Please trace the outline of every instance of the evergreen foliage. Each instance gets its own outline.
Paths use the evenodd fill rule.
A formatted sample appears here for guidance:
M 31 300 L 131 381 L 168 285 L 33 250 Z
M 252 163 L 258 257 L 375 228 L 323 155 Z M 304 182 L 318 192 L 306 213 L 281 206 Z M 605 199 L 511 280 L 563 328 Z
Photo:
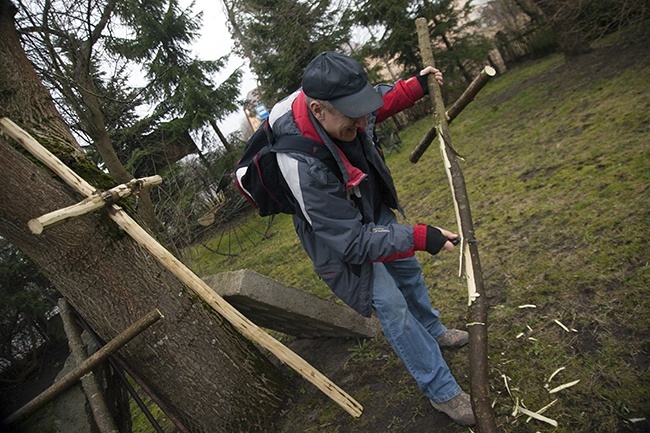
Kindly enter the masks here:
M 38 0 L 25 5 L 17 17 L 17 24 L 25 39 L 26 50 L 46 84 L 55 95 L 60 111 L 66 114 L 68 122 L 93 153 L 94 129 L 104 126 L 123 165 L 148 168 L 137 171 L 137 175 L 151 175 L 162 167 L 198 150 L 189 133 L 203 128 L 237 110 L 241 71 L 237 70 L 220 85 L 215 84 L 215 74 L 223 68 L 227 58 L 207 61 L 193 57 L 189 47 L 199 34 L 202 14 L 193 15 L 190 9 L 182 9 L 177 0 L 115 1 L 104 0 L 46 1 Z M 84 70 L 89 79 L 87 84 L 99 100 L 99 107 L 91 107 L 80 89 L 80 70 Z M 147 162 L 141 161 L 145 154 Z
M 61 328 L 53 326 L 49 319 L 52 314 L 52 300 L 56 299 L 57 293 L 46 277 L 42 275 L 30 260 L 5 239 L 0 237 L 0 382 L 19 382 L 31 372 L 40 367 L 42 349 L 60 335 Z
M 351 9 L 330 0 L 315 1 L 281 0 L 246 0 L 224 1 L 230 12 L 229 24 L 234 34 L 238 52 L 249 59 L 251 68 L 259 79 L 262 100 L 271 105 L 301 86 L 302 71 L 309 61 L 322 51 L 342 49 L 350 38 L 351 20 Z

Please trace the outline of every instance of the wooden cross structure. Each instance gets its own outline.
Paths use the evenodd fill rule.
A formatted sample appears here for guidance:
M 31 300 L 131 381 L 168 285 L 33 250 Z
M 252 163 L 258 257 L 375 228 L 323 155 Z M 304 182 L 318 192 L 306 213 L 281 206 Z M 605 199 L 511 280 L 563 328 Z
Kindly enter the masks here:
M 160 244 L 145 230 L 134 221 L 115 201 L 137 191 L 142 187 L 158 184 L 162 180 L 157 176 L 136 180 L 124 185 L 120 185 L 104 193 L 99 193 L 88 183 L 12 121 L 3 117 L 0 121 L 0 127 L 42 163 L 55 173 L 70 186 L 88 198 L 77 204 L 30 220 L 29 227 L 35 233 L 40 233 L 45 228 L 82 215 L 102 207 L 108 207 L 108 213 L 111 219 L 197 295 L 234 326 L 239 332 L 270 352 L 314 385 L 355 418 L 362 414 L 363 408 L 359 403 L 305 360 L 260 328 L 229 304 L 202 280 Z

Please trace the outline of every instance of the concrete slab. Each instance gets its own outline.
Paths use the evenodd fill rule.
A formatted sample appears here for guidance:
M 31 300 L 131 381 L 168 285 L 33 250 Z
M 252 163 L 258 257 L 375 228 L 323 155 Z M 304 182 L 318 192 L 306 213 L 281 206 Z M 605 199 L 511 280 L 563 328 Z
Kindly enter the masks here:
M 374 317 L 367 319 L 346 306 L 325 300 L 295 288 L 285 286 L 279 282 L 250 270 L 240 270 L 221 273 L 205 277 L 204 281 L 221 296 L 257 325 L 299 337 L 375 337 L 381 330 L 378 320 Z

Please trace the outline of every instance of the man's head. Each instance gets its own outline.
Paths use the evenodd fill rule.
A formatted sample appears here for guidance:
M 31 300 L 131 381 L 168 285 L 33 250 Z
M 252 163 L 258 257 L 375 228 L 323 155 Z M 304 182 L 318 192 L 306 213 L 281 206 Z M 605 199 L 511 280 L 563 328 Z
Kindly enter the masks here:
M 348 141 L 353 140 L 352 130 L 356 131 L 356 126 L 365 127 L 365 116 L 378 109 L 384 104 L 381 97 L 368 82 L 366 73 L 357 61 L 345 55 L 331 51 L 327 51 L 320 54 L 309 63 L 303 74 L 302 87 L 304 92 L 310 99 L 310 108 L 319 121 L 330 135 Z M 337 137 L 337 128 L 344 137 Z M 327 117 L 320 118 L 320 114 Z

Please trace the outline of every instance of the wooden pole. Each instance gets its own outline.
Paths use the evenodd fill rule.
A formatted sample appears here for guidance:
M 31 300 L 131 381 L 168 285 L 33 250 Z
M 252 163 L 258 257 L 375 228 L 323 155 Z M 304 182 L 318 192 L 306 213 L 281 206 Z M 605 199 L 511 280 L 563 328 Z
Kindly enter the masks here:
M 0 427 L 12 427 L 18 424 L 51 401 L 58 395 L 73 385 L 86 374 L 98 365 L 106 360 L 110 355 L 118 350 L 151 325 L 163 317 L 159 310 L 154 310 L 133 324 L 94 354 L 83 361 L 72 371 L 51 386 L 38 396 L 0 422 Z
M 434 122 L 436 126 L 438 141 L 451 189 L 456 213 L 457 222 L 461 236 L 461 250 L 468 290 L 468 311 L 470 386 L 472 407 L 475 415 L 479 432 L 484 433 L 496 433 L 496 422 L 489 397 L 487 350 L 487 298 L 484 293 L 482 275 L 467 192 L 463 175 L 451 144 L 451 138 L 440 88 L 434 77 L 431 73 L 428 78 L 429 93 L 434 104 Z M 423 67 L 435 66 L 427 22 L 424 18 L 417 18 L 416 24 Z
M 178 418 L 143 381 L 126 363 L 117 353 L 108 358 L 108 362 L 115 371 L 125 387 L 138 406 L 145 416 L 150 422 L 154 430 L 159 433 L 163 433 L 162 429 L 156 419 L 155 419 L 146 405 L 139 396 L 137 392 L 125 375 L 128 374 L 133 380 L 165 414 L 167 418 L 173 422 L 178 432 L 174 433 L 189 433 L 189 431 Z M 106 344 L 101 338 L 82 317 L 77 314 L 76 317 L 79 324 L 91 337 L 100 347 Z
M 114 204 L 121 199 L 137 193 L 144 188 L 162 183 L 162 178 L 158 175 L 139 179 L 134 179 L 127 183 L 119 185 L 104 192 L 93 194 L 77 204 L 51 212 L 29 221 L 28 225 L 33 234 L 41 234 L 44 229 L 84 215 L 110 204 Z
M 141 387 L 143 391 L 147 393 L 151 399 L 165 414 L 176 426 L 178 433 L 189 433 L 187 429 L 183 426 L 177 418 L 173 416 L 148 388 L 142 386 L 142 382 L 138 376 L 127 366 L 118 353 L 115 353 L 108 358 L 108 362 L 113 369 L 124 386 L 144 415 L 148 419 L 151 426 L 157 433 L 164 433 L 159 424 L 151 413 L 149 409 L 126 376 L 127 373 Z M 102 346 L 106 344 L 82 317 L 76 314 L 77 321 L 83 330 L 86 331 L 97 345 Z
M 82 386 L 90 405 L 94 420 L 100 433 L 118 433 L 118 430 L 110 413 L 96 377 L 92 371 L 81 378 Z M 60 313 L 63 323 L 65 332 L 68 338 L 68 343 L 73 357 L 78 366 L 88 357 L 81 336 L 81 331 L 75 320 L 71 311 L 71 307 L 65 299 L 61 298 L 58 303 Z
M 364 408 L 349 395 L 303 359 L 249 320 L 227 302 L 152 237 L 116 204 L 109 207 L 109 216 L 137 242 L 146 249 L 164 266 L 228 321 L 241 333 L 272 353 L 283 362 L 289 366 L 314 385 L 354 417 L 359 417 Z M 0 127 L 67 183 L 81 193 L 88 196 L 94 193 L 93 187 L 75 173 L 28 134 L 9 119 L 3 117 L 0 121 Z
M 488 81 L 492 77 L 496 75 L 496 70 L 490 66 L 486 66 L 456 101 L 446 113 L 446 119 L 450 124 L 460 113 L 475 97 Z M 435 138 L 437 134 L 435 123 L 427 132 L 411 153 L 409 157 L 410 162 L 417 163 L 421 157 L 428 148 Z

